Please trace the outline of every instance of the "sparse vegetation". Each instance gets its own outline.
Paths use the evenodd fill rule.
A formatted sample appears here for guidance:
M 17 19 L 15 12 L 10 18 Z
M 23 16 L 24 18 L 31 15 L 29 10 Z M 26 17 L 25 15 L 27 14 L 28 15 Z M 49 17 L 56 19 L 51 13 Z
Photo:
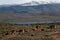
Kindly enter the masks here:
M 60 31 L 60 24 L 56 24 L 52 26 L 53 25 L 47 24 L 38 24 L 40 25 L 34 24 L 29 24 L 31 25 L 25 24 L 27 25 L 21 24 L 14 24 L 4 23 L 0 22 L 0 40 L 52 40 L 59 39 L 60 37 L 60 33 L 59 35 Z M 55 27 L 56 25 L 56 29 Z M 52 28 L 52 29 L 51 30 L 51 28 Z

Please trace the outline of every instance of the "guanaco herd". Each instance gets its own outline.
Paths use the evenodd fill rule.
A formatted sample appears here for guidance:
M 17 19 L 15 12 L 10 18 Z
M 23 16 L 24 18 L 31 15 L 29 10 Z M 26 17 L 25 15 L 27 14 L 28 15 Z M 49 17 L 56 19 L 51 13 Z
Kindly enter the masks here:
M 5 36 L 12 34 L 10 35 L 14 34 L 18 32 L 18 34 L 28 32 L 27 29 L 20 29 L 18 30 L 11 30 L 9 33 L 8 31 L 2 35 L 6 35 Z M 48 29 L 55 29 L 57 27 L 54 25 L 50 25 L 50 26 L 46 28 Z M 38 30 L 40 26 L 38 24 L 36 27 L 31 29 L 33 31 L 34 31 Z M 44 31 L 44 29 L 41 29 L 41 31 Z M 32 36 L 33 36 L 33 35 L 32 34 Z

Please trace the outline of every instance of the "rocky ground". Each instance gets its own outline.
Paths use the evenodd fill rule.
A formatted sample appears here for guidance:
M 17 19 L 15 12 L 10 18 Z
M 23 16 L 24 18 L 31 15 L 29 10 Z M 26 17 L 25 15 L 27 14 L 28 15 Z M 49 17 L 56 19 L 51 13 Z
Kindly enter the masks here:
M 26 25 L 20 24 L 21 25 L 14 24 L 0 23 L 0 40 L 60 40 L 60 24 L 24 24 Z

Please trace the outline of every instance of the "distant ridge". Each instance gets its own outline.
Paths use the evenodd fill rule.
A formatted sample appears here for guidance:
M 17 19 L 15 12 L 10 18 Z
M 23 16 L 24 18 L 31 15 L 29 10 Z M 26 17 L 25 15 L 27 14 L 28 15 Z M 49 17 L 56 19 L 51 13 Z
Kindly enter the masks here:
M 17 5 L 0 5 L 0 21 L 5 22 L 37 22 L 50 21 L 60 21 L 60 3 L 46 4 L 41 4 L 34 2 L 34 4 L 37 3 L 35 4 L 40 4 L 38 5 L 34 5 L 30 6 L 32 5 L 27 6 Z
M 22 6 L 32 6 L 36 5 L 47 4 L 58 4 L 58 2 L 51 2 L 53 1 L 48 2 L 44 1 L 38 1 L 40 2 L 36 1 L 32 1 L 30 2 L 26 2 L 28 3 L 19 4 Z
M 40 3 L 34 2 L 34 4 L 32 4 L 32 6 L 30 5 L 29 6 L 21 6 L 21 5 L 0 5 L 0 12 L 9 12 L 10 11 L 10 12 L 14 12 L 14 13 L 34 13 L 35 12 L 35 13 L 41 13 L 41 12 L 53 12 L 56 13 L 56 12 L 60 12 L 60 4 L 59 3 L 58 4 L 39 4 Z M 36 5 L 34 5 L 36 3 Z M 38 5 L 37 5 L 38 4 Z

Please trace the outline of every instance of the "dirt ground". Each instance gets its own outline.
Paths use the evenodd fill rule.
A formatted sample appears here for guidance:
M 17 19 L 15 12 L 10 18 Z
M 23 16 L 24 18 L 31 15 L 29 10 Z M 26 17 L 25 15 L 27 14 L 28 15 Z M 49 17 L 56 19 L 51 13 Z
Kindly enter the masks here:
M 21 25 L 14 24 L 10 24 L 0 23 L 0 40 L 60 40 L 60 24 L 24 24 L 26 25 L 20 24 Z

